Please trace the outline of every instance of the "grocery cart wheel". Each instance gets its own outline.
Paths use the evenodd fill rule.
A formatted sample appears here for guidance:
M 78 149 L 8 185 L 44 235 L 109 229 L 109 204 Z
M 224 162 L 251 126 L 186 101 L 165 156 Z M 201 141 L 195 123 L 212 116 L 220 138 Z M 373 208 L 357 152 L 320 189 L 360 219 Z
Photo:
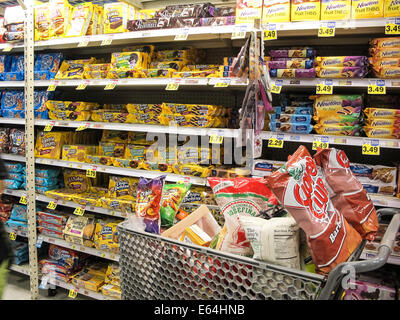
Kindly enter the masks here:
M 57 289 L 53 289 L 49 288 L 48 291 L 48 295 L 49 297 L 53 297 L 56 296 L 57 292 Z

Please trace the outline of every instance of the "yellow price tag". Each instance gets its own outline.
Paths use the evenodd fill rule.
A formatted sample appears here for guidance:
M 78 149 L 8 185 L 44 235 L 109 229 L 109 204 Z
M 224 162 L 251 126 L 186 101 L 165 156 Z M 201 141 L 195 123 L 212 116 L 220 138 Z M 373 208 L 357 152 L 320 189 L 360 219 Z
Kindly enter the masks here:
M 20 204 L 26 205 L 27 204 L 27 200 L 25 196 L 21 196 L 20 200 L 19 201 Z
M 6 46 L 3 50 L 3 52 L 10 52 L 12 50 L 13 46 Z
M 268 143 L 268 147 L 277 148 L 283 148 L 283 146 L 284 140 L 279 139 L 275 138 L 269 138 Z
M 334 37 L 335 35 L 335 27 L 331 28 L 333 27 L 320 26 L 319 30 L 318 31 L 318 37 Z
M 223 140 L 223 136 L 213 135 L 211 135 L 209 141 L 209 143 L 220 144 L 222 144 Z
M 56 85 L 52 84 L 48 86 L 47 91 L 55 91 L 56 87 Z
M 16 235 L 14 232 L 10 232 L 9 237 L 10 240 L 15 241 L 17 236 Z
M 92 178 L 96 178 L 96 171 L 91 169 L 87 169 L 86 174 L 87 177 Z
M 372 85 L 368 85 L 368 94 L 386 94 L 386 87 L 384 86 Z
M 178 90 L 179 86 L 179 83 L 178 83 L 171 82 L 167 84 L 166 89 L 167 90 Z
M 362 154 L 365 155 L 380 155 L 380 147 L 378 146 L 374 146 L 370 144 L 363 144 L 362 147 Z
M 321 84 L 317 84 L 316 91 L 317 94 L 332 94 L 333 92 L 333 86 L 331 85 Z
M 77 207 L 74 211 L 73 213 L 76 215 L 82 216 L 84 213 L 85 211 L 86 210 L 80 207 Z
M 392 35 L 400 35 L 400 25 L 399 25 L 395 23 L 386 23 L 385 30 L 385 34 Z
M 104 253 L 102 253 L 101 256 L 103 258 L 105 258 L 106 254 Z
M 88 46 L 89 40 L 89 38 L 84 38 L 78 43 L 78 47 L 84 47 Z
M 112 41 L 112 38 L 106 38 L 108 39 L 103 39 L 101 43 L 101 46 L 111 45 Z
M 218 82 L 216 83 L 215 83 L 214 87 L 218 87 L 222 88 L 223 87 L 227 87 L 229 86 L 229 82 Z
M 329 144 L 328 142 L 324 142 L 317 140 L 316 139 L 313 143 L 312 148 L 312 150 L 317 150 L 317 148 L 324 149 L 325 149 L 329 148 Z
M 55 210 L 57 206 L 57 203 L 56 203 L 52 201 L 48 203 L 47 208 L 53 210 Z
M 176 34 L 176 35 L 174 39 L 174 41 L 183 41 L 187 40 L 188 34 L 188 30 L 186 31 L 181 32 L 183 33 Z
M 82 131 L 86 129 L 87 127 L 87 125 L 80 125 L 82 126 L 78 126 L 75 131 Z
M 280 85 L 273 84 L 271 87 L 271 93 L 280 94 L 281 90 L 282 90 L 282 86 Z
M 70 289 L 69 292 L 68 297 L 75 299 L 77 295 L 78 290 L 76 289 Z
M 277 31 L 275 30 L 264 30 L 264 40 L 276 40 L 277 38 Z
M 79 84 L 76 89 L 77 90 L 84 90 L 87 86 L 87 84 L 85 83 L 81 83 L 83 84 Z
M 44 129 L 45 132 L 48 132 L 52 130 L 53 126 L 52 124 L 47 124 Z
M 113 90 L 115 88 L 116 84 L 115 82 L 111 83 L 110 83 L 105 86 L 104 90 Z

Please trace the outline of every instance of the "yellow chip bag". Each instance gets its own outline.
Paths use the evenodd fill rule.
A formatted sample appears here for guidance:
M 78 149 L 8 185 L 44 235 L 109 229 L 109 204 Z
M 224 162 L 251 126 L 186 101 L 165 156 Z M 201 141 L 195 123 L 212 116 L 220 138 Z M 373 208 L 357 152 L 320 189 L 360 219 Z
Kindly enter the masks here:
M 53 132 L 55 131 L 47 132 L 42 131 L 37 134 L 35 149 L 35 157 L 47 158 L 54 159 L 60 159 L 62 146 L 63 145 L 68 134 L 64 132 Z
M 118 232 L 117 228 L 118 222 L 113 222 L 99 219 L 96 224 L 95 232 L 94 237 L 94 242 L 96 249 L 110 251 L 117 254 L 119 250 L 119 245 Z
M 66 37 L 75 37 L 82 36 L 86 35 L 94 10 L 92 2 L 85 2 L 74 6 L 72 12 L 66 35 Z
M 132 200 L 132 201 L 136 199 L 136 193 L 139 180 L 138 178 L 127 177 L 115 176 L 110 176 L 108 192 L 108 197 L 111 198 L 126 200 Z
M 39 5 L 35 5 L 34 10 L 36 11 L 34 12 L 35 18 L 35 41 L 46 40 L 50 39 L 50 16 L 49 3 L 44 3 Z

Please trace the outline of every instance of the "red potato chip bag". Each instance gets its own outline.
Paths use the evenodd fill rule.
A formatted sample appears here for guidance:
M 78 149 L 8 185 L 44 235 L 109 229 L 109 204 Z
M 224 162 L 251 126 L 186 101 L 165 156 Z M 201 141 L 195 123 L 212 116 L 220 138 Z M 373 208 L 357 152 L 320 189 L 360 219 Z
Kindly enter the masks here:
M 265 182 L 288 212 L 290 213 L 297 223 L 305 232 L 313 261 L 315 263 L 317 272 L 325 274 L 329 273 L 336 265 L 346 261 L 353 252 L 362 241 L 361 237 L 355 229 L 349 225 L 342 215 L 334 206 L 329 197 L 325 181 L 321 171 L 307 150 L 304 146 L 300 146 L 294 154 L 289 159 L 285 165 L 267 177 L 265 177 Z
M 365 239 L 370 240 L 374 240 L 378 229 L 378 220 L 375 208 L 366 191 L 350 169 L 350 163 L 345 153 L 341 150 L 331 148 L 318 151 L 313 157 L 316 164 L 322 168 L 326 183 L 332 193 L 330 197 L 334 206 L 357 231 Z
M 245 231 L 240 222 L 239 217 L 241 215 L 260 217 L 264 215 L 271 217 L 279 204 L 277 199 L 264 183 L 263 178 L 233 178 L 235 179 L 211 177 L 207 179 L 212 189 L 217 203 L 225 219 L 225 224 L 221 232 L 219 241 L 216 249 L 236 254 L 252 257 L 253 251 L 249 241 L 246 237 Z

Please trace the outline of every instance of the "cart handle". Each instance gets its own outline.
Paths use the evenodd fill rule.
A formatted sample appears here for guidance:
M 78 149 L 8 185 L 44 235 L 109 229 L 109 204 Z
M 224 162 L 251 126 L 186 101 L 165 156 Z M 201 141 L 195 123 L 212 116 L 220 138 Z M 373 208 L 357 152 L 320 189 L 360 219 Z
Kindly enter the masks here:
M 384 265 L 385 265 L 391 253 L 396 234 L 400 227 L 400 210 L 388 209 L 382 209 L 381 214 L 385 215 L 390 214 L 394 214 L 392 219 L 380 243 L 377 256 L 373 259 L 351 262 L 345 262 L 338 265 L 330 272 L 327 281 L 318 298 L 318 300 L 328 300 L 343 277 L 343 276 L 347 274 L 348 267 L 354 268 L 355 272 L 358 273 L 366 272 L 378 269 Z

